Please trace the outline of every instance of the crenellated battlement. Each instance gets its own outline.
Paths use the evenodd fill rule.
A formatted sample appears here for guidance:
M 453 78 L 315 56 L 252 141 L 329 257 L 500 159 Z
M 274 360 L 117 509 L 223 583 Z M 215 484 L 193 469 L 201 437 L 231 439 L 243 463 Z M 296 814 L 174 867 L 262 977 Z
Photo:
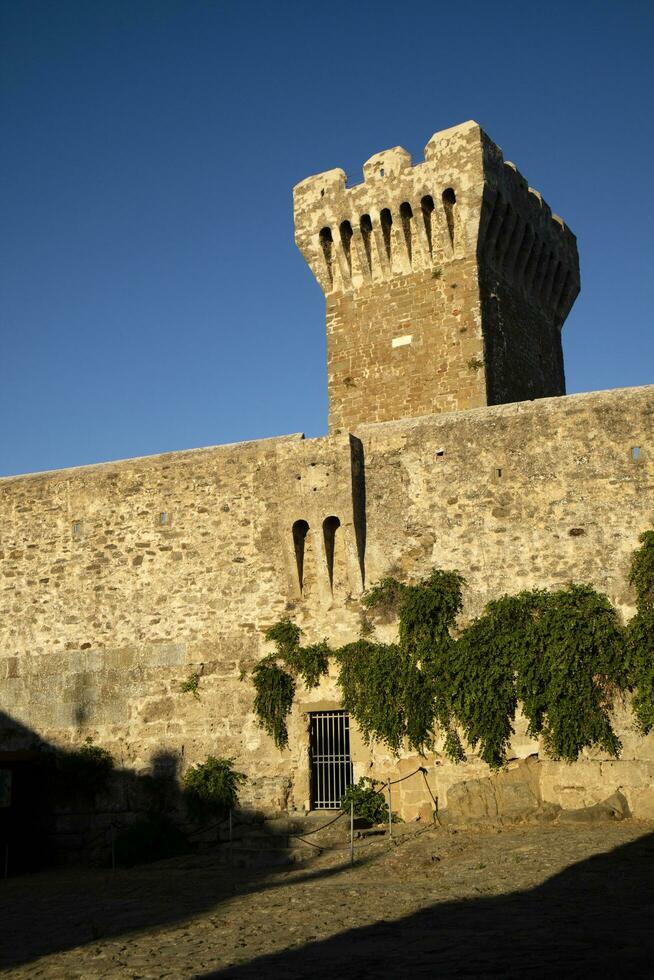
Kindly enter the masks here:
M 410 154 L 399 145 L 374 155 L 363 165 L 364 182 L 348 187 L 345 171 L 337 168 L 305 179 L 294 188 L 296 242 L 325 293 L 352 290 L 367 282 L 378 282 L 432 268 L 476 251 L 481 259 L 540 304 L 546 304 L 562 324 L 580 288 L 575 237 L 560 218 L 552 213 L 539 192 L 530 187 L 512 162 L 504 162 L 501 150 L 471 121 L 433 135 L 425 147 L 424 161 L 413 165 Z
M 363 166 L 363 182 L 349 186 L 343 169 L 335 169 L 307 178 L 294 188 L 295 235 L 297 244 L 326 295 L 331 428 L 354 427 L 360 422 L 383 420 L 565 393 L 559 331 L 580 289 L 576 237 L 473 120 L 433 134 L 425 148 L 423 161 L 413 164 L 410 154 L 399 146 L 374 154 Z

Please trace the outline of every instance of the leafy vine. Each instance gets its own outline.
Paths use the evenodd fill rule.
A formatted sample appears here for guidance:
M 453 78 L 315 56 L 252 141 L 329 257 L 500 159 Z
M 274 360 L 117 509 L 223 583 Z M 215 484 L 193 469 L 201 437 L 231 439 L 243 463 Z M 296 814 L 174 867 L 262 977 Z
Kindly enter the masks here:
M 527 719 L 529 734 L 542 737 L 550 756 L 573 762 L 584 748 L 597 746 L 616 757 L 621 747 L 609 715 L 617 692 L 633 691 L 633 709 L 640 729 L 645 733 L 654 728 L 654 530 L 640 536 L 641 547 L 632 556 L 630 580 L 637 594 L 637 613 L 625 628 L 608 598 L 588 584 L 572 584 L 556 591 L 530 590 L 495 600 L 456 637 L 455 624 L 462 607 L 463 577 L 456 571 L 434 570 L 429 577 L 412 586 L 387 577 L 364 594 L 364 627 L 360 640 L 331 651 L 325 642 L 302 648 L 300 629 L 287 618 L 269 629 L 265 637 L 276 644 L 276 651 L 254 667 L 255 710 L 260 722 L 281 749 L 289 743 L 286 721 L 293 703 L 298 678 L 309 688 L 315 687 L 327 671 L 330 655 L 336 660 L 343 707 L 356 721 L 366 742 L 380 741 L 397 753 L 404 743 L 420 753 L 433 749 L 437 735 L 444 736 L 444 752 L 456 762 L 466 758 L 458 731 L 492 768 L 504 763 L 519 703 Z M 371 634 L 370 616 L 399 619 L 398 642 L 378 643 Z

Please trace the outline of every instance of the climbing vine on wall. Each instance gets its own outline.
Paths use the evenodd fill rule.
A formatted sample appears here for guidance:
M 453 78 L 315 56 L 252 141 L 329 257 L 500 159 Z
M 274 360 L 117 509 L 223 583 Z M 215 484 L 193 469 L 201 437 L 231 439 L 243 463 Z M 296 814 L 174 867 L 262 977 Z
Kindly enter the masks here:
M 267 630 L 266 639 L 276 645 L 276 652 L 260 661 L 254 668 L 253 681 L 255 688 L 255 698 L 254 709 L 261 725 L 273 739 L 277 748 L 284 748 L 288 743 L 287 718 L 293 703 L 296 687 L 296 678 L 300 677 L 307 688 L 315 688 L 328 669 L 329 648 L 326 643 L 316 644 L 306 647 L 300 646 L 301 630 L 288 619 L 284 619 Z
M 444 738 L 444 753 L 457 762 L 465 757 L 458 731 L 491 767 L 502 765 L 513 732 L 516 709 L 521 704 L 532 736 L 541 736 L 551 757 L 574 761 L 585 747 L 596 746 L 617 757 L 621 744 L 611 725 L 610 712 L 617 692 L 634 690 L 633 707 L 639 726 L 645 733 L 654 727 L 654 530 L 640 536 L 641 547 L 633 554 L 630 577 L 638 598 L 638 612 L 625 629 L 607 597 L 586 584 L 572 584 L 556 591 L 532 590 L 495 600 L 456 637 L 454 625 L 462 607 L 463 578 L 458 572 L 437 570 L 418 584 L 408 585 L 387 577 L 362 597 L 368 616 L 398 617 L 398 642 L 381 644 L 368 635 L 332 651 L 325 642 L 302 648 L 300 628 L 287 619 L 270 628 L 265 637 L 276 644 L 276 653 L 262 660 L 254 670 L 255 710 L 262 725 L 280 748 L 288 743 L 286 720 L 292 706 L 298 677 L 311 689 L 327 671 L 330 655 L 336 660 L 343 707 L 355 719 L 366 741 L 380 741 L 397 752 L 404 743 L 420 753 L 433 748 L 437 735 Z
M 616 756 L 621 746 L 611 726 L 609 714 L 615 692 L 626 685 L 624 633 L 608 598 L 586 585 L 573 585 L 557 591 L 532 590 L 489 603 L 483 615 L 471 623 L 456 643 L 452 676 L 452 705 L 454 714 L 471 746 L 479 746 L 481 759 L 495 766 L 502 764 L 513 729 L 516 707 L 521 702 L 532 735 L 542 735 L 551 756 L 573 761 L 584 747 L 595 745 Z
M 641 546 L 633 556 L 630 573 L 630 582 L 635 588 L 637 599 L 637 612 L 630 622 L 627 629 L 629 661 L 628 665 L 630 686 L 634 689 L 633 708 L 638 725 L 643 733 L 647 733 L 654 728 L 654 531 L 645 531 L 640 537 Z

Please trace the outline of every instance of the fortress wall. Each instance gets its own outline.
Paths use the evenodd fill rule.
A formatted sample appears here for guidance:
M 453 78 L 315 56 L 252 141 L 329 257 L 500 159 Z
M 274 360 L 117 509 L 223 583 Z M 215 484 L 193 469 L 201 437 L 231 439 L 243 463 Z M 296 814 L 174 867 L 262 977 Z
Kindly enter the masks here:
M 447 415 L 360 427 L 357 431 L 365 450 L 368 526 L 367 564 L 374 579 L 392 563 L 414 578 L 425 574 L 433 567 L 456 568 L 467 578 L 466 615 L 477 614 L 488 600 L 504 593 L 534 587 L 555 587 L 571 580 L 591 582 L 629 614 L 633 611 L 633 595 L 626 582 L 631 553 L 638 545 L 638 533 L 654 525 L 654 385 L 525 402 Z M 631 455 L 634 446 L 640 449 L 637 460 Z
M 326 638 L 335 645 L 358 637 L 362 586 L 390 573 L 417 579 L 436 566 L 459 569 L 467 579 L 464 616 L 476 615 L 490 598 L 531 586 L 558 586 L 571 579 L 593 582 L 629 616 L 634 602 L 626 581 L 629 559 L 641 531 L 654 525 L 653 387 L 567 397 L 360 427 L 355 434 L 304 440 L 296 436 L 0 480 L 0 704 L 4 713 L 51 742 L 79 744 L 87 734 L 109 748 L 124 767 L 146 769 L 166 752 L 176 757 L 182 767 L 213 754 L 233 755 L 250 778 L 243 800 L 268 809 L 304 805 L 308 798 L 307 709 L 339 705 L 334 674 L 312 693 L 299 688 L 290 723 L 290 749 L 280 753 L 253 720 L 251 685 L 239 679 L 267 650 L 262 631 L 286 614 L 300 624 L 308 642 Z M 548 798 L 572 807 L 582 798 L 606 797 L 615 783 L 626 787 L 642 812 L 653 806 L 654 742 L 635 736 L 625 715 L 625 760 L 619 764 L 596 757 L 573 768 L 547 762 L 541 783 Z M 355 775 L 411 771 L 415 758 L 396 763 L 383 748 L 366 749 L 354 733 Z M 438 758 L 429 779 L 443 806 L 452 783 L 488 772 L 477 760 L 456 768 Z M 424 785 L 408 779 L 396 797 L 406 817 L 415 816 L 427 799 Z M 311 526 L 304 548 L 304 590 L 301 594 L 292 526 L 301 519 Z M 331 583 L 322 525 L 329 516 L 338 518 Z M 201 669 L 199 700 L 180 692 L 180 682 Z M 516 757 L 540 750 L 521 732 L 515 739 Z M 383 626 L 377 635 L 390 639 L 394 627 Z M 164 511 L 171 523 L 158 523 Z
M 370 582 L 392 569 L 399 577 L 420 578 L 434 567 L 457 569 L 465 576 L 463 623 L 480 612 L 490 599 L 527 588 L 560 587 L 571 580 L 588 582 L 606 593 L 627 620 L 635 612 L 634 595 L 627 581 L 630 560 L 641 532 L 654 526 L 654 386 L 524 402 L 429 418 L 359 428 L 357 432 L 365 448 L 368 530 L 366 561 Z M 615 727 L 624 743 L 620 761 L 591 750 L 574 766 L 547 760 L 543 745 L 527 736 L 524 720 L 519 718 L 512 748 L 516 759 L 539 753 L 538 776 L 543 799 L 571 808 L 602 801 L 620 787 L 635 815 L 654 819 L 654 732 L 644 739 L 637 733 L 627 704 L 617 705 Z M 488 776 L 488 768 L 472 756 L 464 766 L 453 765 L 439 755 L 430 782 L 442 806 L 446 806 L 449 788 L 462 780 Z M 405 816 L 415 816 L 428 798 L 418 776 L 397 788 Z M 372 769 L 385 779 L 390 762 L 379 750 Z M 414 756 L 401 763 L 399 772 L 414 770 L 421 760 Z

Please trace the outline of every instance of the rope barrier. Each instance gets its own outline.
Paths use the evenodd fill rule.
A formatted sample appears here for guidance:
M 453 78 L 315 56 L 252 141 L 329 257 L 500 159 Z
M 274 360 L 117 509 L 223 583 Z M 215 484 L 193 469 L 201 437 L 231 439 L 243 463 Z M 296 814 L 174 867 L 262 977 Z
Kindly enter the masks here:
M 427 769 L 421 766 L 415 770 L 395 780 L 388 780 L 373 788 L 374 792 L 383 796 L 384 790 L 391 786 L 396 785 L 420 773 L 422 776 L 434 806 L 436 815 L 438 820 L 438 802 L 432 791 L 427 778 Z M 350 813 L 350 810 L 341 810 L 337 815 L 317 828 L 301 833 L 288 833 L 288 837 L 302 841 L 317 850 L 322 850 L 321 846 L 305 839 L 317 834 L 331 826 Z M 190 832 L 185 836 L 190 840 L 218 829 L 230 820 L 230 816 Z M 108 833 L 114 833 L 122 828 L 113 819 L 110 825 L 104 828 L 98 833 L 85 841 L 83 846 L 87 848 L 102 837 L 106 837 Z M 231 829 L 250 826 L 249 822 L 244 821 L 231 824 Z M 230 843 L 234 842 L 230 832 Z

